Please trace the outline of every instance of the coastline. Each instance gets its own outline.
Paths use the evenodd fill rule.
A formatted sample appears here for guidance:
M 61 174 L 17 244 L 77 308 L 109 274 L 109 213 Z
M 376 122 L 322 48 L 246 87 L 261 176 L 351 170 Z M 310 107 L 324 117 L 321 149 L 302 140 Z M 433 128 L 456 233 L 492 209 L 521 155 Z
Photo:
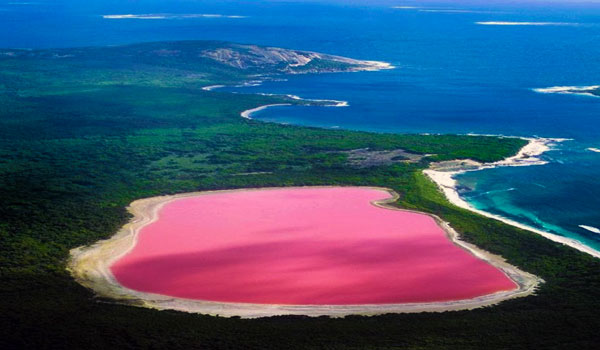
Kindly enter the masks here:
M 392 63 L 382 61 L 362 60 L 355 60 L 359 62 L 360 62 L 360 66 L 353 69 L 349 70 L 350 72 L 371 71 L 387 70 L 391 69 L 395 69 L 396 67 L 391 64 Z
M 347 63 L 350 62 L 357 66 L 349 70 L 326 72 L 316 72 L 319 73 L 343 73 L 367 71 L 368 72 L 393 69 L 397 68 L 388 62 L 377 61 L 357 60 L 335 56 L 331 56 L 337 58 Z M 308 102 L 308 106 L 313 102 L 315 106 L 330 107 L 348 107 L 349 105 L 347 101 L 332 100 L 324 99 L 305 99 L 295 95 L 291 95 L 281 95 L 292 100 Z M 293 105 L 290 103 L 278 103 L 276 104 L 270 104 L 261 106 L 243 111 L 240 114 L 242 118 L 251 119 L 252 114 L 270 107 L 279 106 L 286 106 Z M 264 80 L 252 80 L 233 86 L 239 88 L 243 87 L 258 86 L 262 84 Z M 201 88 L 204 91 L 212 91 L 223 88 L 228 87 L 228 85 L 216 84 L 218 85 L 208 85 Z M 271 96 L 278 96 L 275 94 L 263 93 L 259 93 L 260 95 Z M 295 72 L 286 72 L 286 74 L 306 74 L 311 72 L 293 73 Z M 265 80 L 274 80 L 273 78 L 266 77 Z
M 315 317 L 322 316 L 341 317 L 349 315 L 373 315 L 391 313 L 443 312 L 447 311 L 466 310 L 493 305 L 505 300 L 532 295 L 543 280 L 507 263 L 502 257 L 494 255 L 460 239 L 459 234 L 446 222 L 434 215 L 390 206 L 399 198 L 396 193 L 387 188 L 369 187 L 390 192 L 390 197 L 371 204 L 386 209 L 414 212 L 434 218 L 452 242 L 458 247 L 503 271 L 518 287 L 509 291 L 502 291 L 472 299 L 424 303 L 351 305 L 280 305 L 214 302 L 180 298 L 132 290 L 120 285 L 110 271 L 110 266 L 135 247 L 141 229 L 157 220 L 159 210 L 166 204 L 176 199 L 222 192 L 265 190 L 270 188 L 245 189 L 198 192 L 148 198 L 134 201 L 127 209 L 134 217 L 111 238 L 97 242 L 89 246 L 83 246 L 71 250 L 68 270 L 78 283 L 94 291 L 97 296 L 111 299 L 119 303 L 163 310 L 169 309 L 188 312 L 231 317 L 254 318 L 284 315 L 302 315 Z M 338 186 L 320 186 L 324 187 L 340 187 Z
M 430 168 L 422 171 L 426 176 L 433 181 L 444 194 L 448 201 L 456 206 L 492 219 L 494 219 L 515 227 L 533 232 L 542 236 L 552 241 L 563 244 L 598 258 L 600 258 L 600 252 L 581 243 L 573 239 L 553 234 L 518 222 L 510 219 L 475 208 L 470 204 L 461 198 L 457 190 L 457 182 L 454 178 L 455 175 L 471 171 L 475 171 L 503 166 L 519 166 L 542 165 L 548 163 L 538 157 L 548 151 L 553 143 L 565 141 L 565 139 L 547 138 L 525 138 L 530 142 L 520 150 L 516 155 L 494 163 L 482 163 L 471 160 L 461 160 L 435 163 L 431 164 Z
M 332 107 L 348 107 L 349 105 L 347 101 L 330 100 L 320 99 L 304 99 L 294 95 L 283 95 L 293 100 L 305 101 L 309 103 L 302 106 L 309 106 Z M 289 103 L 277 103 L 275 104 L 270 104 L 264 105 L 254 108 L 242 111 L 240 114 L 241 117 L 245 119 L 252 119 L 252 114 L 266 109 L 271 107 L 280 106 L 291 106 L 295 104 Z
M 241 117 L 247 119 L 251 119 L 252 114 L 268 108 L 270 107 L 279 106 L 289 106 L 293 104 L 287 103 L 279 103 L 277 104 L 272 104 L 264 105 L 254 108 L 243 111 L 240 114 Z

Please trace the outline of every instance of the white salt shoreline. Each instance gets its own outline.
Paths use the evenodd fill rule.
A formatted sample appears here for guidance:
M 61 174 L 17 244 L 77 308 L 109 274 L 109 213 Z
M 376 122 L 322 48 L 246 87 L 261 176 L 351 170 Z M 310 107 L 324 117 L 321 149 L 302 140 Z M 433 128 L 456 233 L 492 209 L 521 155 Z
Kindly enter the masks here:
M 343 317 L 349 315 L 374 315 L 392 313 L 447 312 L 445 311 L 467 310 L 494 305 L 506 300 L 532 295 L 543 280 L 508 263 L 501 257 L 483 250 L 472 244 L 462 241 L 458 233 L 446 222 L 435 215 L 391 206 L 398 199 L 398 195 L 390 189 L 377 187 L 364 187 L 390 192 L 389 198 L 371 203 L 384 209 L 413 212 L 432 217 L 446 233 L 447 237 L 458 247 L 499 269 L 516 284 L 517 288 L 481 296 L 470 299 L 422 303 L 346 305 L 290 305 L 217 302 L 180 298 L 133 290 L 120 285 L 110 270 L 111 265 L 135 247 L 141 229 L 157 220 L 159 210 L 166 204 L 176 199 L 218 193 L 278 189 L 276 188 L 251 188 L 231 190 L 198 192 L 148 198 L 133 201 L 127 209 L 134 217 L 120 231 L 109 239 L 98 241 L 92 245 L 79 247 L 71 250 L 68 270 L 78 283 L 94 291 L 97 296 L 114 300 L 115 302 L 161 310 L 172 310 L 230 317 L 254 318 L 284 315 L 302 315 L 316 317 L 325 315 L 333 317 Z M 340 187 L 338 186 L 314 186 L 313 188 Z
M 476 213 L 489 218 L 495 219 L 515 227 L 536 233 L 548 239 L 571 247 L 596 257 L 600 258 L 600 252 L 572 239 L 557 235 L 520 223 L 510 219 L 475 208 L 459 196 L 457 189 L 457 182 L 454 178 L 455 175 L 470 171 L 474 171 L 501 166 L 518 166 L 541 165 L 548 163 L 538 157 L 550 149 L 550 145 L 556 142 L 562 142 L 566 139 L 534 138 L 528 138 L 529 143 L 520 150 L 517 155 L 505 159 L 497 162 L 484 164 L 470 160 L 466 160 L 454 165 L 452 168 L 448 169 L 447 162 L 433 164 L 430 168 L 423 171 L 440 189 L 451 203 L 459 207 Z

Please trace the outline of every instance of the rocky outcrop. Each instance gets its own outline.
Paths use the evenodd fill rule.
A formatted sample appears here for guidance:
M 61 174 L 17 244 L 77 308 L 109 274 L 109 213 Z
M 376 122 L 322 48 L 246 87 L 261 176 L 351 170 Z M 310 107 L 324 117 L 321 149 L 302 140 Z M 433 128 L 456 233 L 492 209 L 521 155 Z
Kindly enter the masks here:
M 392 68 L 390 64 L 383 62 L 358 60 L 344 57 L 324 54 L 314 52 L 293 50 L 271 47 L 264 47 L 253 45 L 244 45 L 232 44 L 228 46 L 205 50 L 201 54 L 202 57 L 208 58 L 232 67 L 245 70 L 254 69 L 263 69 L 266 67 L 275 67 L 279 72 L 291 73 L 326 72 L 372 70 L 387 69 Z

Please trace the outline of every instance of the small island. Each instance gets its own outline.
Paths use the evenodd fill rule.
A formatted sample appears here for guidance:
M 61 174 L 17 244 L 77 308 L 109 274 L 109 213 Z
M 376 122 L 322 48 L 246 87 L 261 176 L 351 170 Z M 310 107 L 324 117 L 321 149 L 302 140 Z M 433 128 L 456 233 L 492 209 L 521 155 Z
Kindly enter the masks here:
M 585 96 L 594 97 L 600 97 L 600 85 L 596 85 L 592 86 L 558 86 L 546 88 L 538 88 L 533 90 L 538 93 L 555 94 L 565 94 Z

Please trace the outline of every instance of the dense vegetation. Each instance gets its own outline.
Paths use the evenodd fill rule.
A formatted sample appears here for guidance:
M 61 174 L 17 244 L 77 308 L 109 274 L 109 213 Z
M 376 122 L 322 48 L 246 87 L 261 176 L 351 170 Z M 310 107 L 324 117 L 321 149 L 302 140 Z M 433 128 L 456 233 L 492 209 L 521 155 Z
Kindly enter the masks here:
M 143 60 L 117 60 L 108 52 L 126 53 L 132 48 L 61 50 L 68 62 L 45 52 L 0 57 L 0 348 L 131 348 L 232 349 L 236 348 L 421 349 L 567 349 L 597 348 L 600 322 L 596 314 L 600 307 L 600 261 L 532 234 L 451 206 L 421 172 L 430 161 L 463 158 L 494 161 L 515 153 L 524 143 L 519 139 L 441 135 L 391 135 L 274 125 L 239 118 L 239 111 L 284 99 L 280 97 L 221 93 L 200 90 L 203 85 L 253 78 L 256 72 L 226 67 L 216 62 L 165 61 L 163 56 L 147 54 Z M 470 311 L 338 318 L 279 317 L 254 320 L 230 319 L 117 305 L 95 298 L 91 292 L 76 284 L 65 269 L 69 249 L 112 235 L 129 218 L 124 207 L 134 199 L 162 194 L 196 190 L 267 186 L 324 185 L 377 185 L 394 189 L 401 195 L 398 205 L 436 213 L 450 222 L 468 240 L 503 257 L 547 281 L 535 296 L 505 302 L 497 306 Z M 400 163 L 368 168 L 351 167 L 343 151 L 367 147 L 377 150 L 403 149 L 416 153 L 433 154 L 417 163 Z M 136 50 L 155 52 L 157 44 L 137 45 Z M 197 48 L 206 42 L 181 44 Z

